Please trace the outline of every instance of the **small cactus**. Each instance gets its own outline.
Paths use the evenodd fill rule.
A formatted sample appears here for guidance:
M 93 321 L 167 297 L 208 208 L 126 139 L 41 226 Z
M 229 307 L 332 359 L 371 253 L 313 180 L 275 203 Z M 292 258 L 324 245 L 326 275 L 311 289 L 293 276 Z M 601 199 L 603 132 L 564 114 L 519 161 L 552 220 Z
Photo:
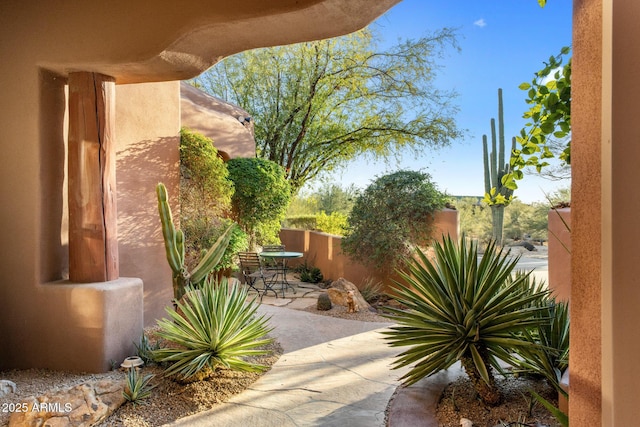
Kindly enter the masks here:
M 202 283 L 205 279 L 214 269 L 222 257 L 229 243 L 232 232 L 233 224 L 228 227 L 213 245 L 203 256 L 201 260 L 193 270 L 189 272 L 185 263 L 184 234 L 181 230 L 176 228 L 173 222 L 171 210 L 168 201 L 168 196 L 165 184 L 159 183 L 156 188 L 158 200 L 158 208 L 161 221 L 163 235 L 165 244 L 166 256 L 173 273 L 173 287 L 175 300 L 178 301 L 184 296 L 186 286 L 190 284 L 198 285 Z
M 327 311 L 331 309 L 332 307 L 332 303 L 327 293 L 321 293 L 318 298 L 317 305 L 317 310 L 322 311 Z

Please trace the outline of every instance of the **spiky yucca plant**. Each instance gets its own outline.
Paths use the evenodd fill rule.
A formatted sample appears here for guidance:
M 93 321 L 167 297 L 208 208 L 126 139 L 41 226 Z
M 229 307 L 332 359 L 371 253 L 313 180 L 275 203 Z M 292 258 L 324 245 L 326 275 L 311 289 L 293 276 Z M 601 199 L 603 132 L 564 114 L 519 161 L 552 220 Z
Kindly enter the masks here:
M 245 357 L 265 354 L 269 352 L 258 348 L 273 341 L 265 336 L 273 329 L 267 326 L 268 318 L 255 314 L 259 304 L 255 300 L 247 300 L 247 290 L 241 286 L 229 284 L 225 278 L 218 286 L 214 280 L 208 280 L 199 288 L 188 286 L 183 299 L 177 303 L 177 309 L 166 308 L 169 317 L 157 321 L 160 328 L 158 335 L 173 344 L 169 347 L 152 351 L 155 361 L 171 363 L 164 373 L 168 376 L 176 375 L 179 380 L 188 380 L 206 368 L 214 369 L 219 366 L 235 370 L 250 371 L 262 371 L 267 367 L 246 361 Z
M 431 262 L 425 253 L 418 249 L 417 258 L 408 260 L 408 271 L 400 273 L 406 283 L 397 282 L 394 286 L 398 301 L 409 309 L 405 310 L 390 308 L 391 314 L 387 316 L 398 324 L 384 334 L 391 346 L 409 346 L 394 363 L 395 368 L 414 365 L 401 379 L 408 385 L 449 367 L 459 360 L 483 401 L 491 406 L 500 402 L 501 398 L 490 367 L 497 367 L 497 359 L 508 361 L 515 348 L 535 346 L 522 337 L 523 331 L 540 321 L 534 314 L 541 309 L 536 302 L 544 299 L 546 292 L 526 284 L 530 275 L 510 276 L 519 258 L 510 258 L 492 242 L 479 261 L 476 241 L 468 243 L 463 236 L 460 243 L 456 244 L 450 237 L 434 244 L 435 262 Z
M 151 390 L 156 386 L 151 384 L 151 380 L 155 377 L 151 374 L 145 375 L 140 374 L 136 368 L 130 368 L 128 372 L 123 393 L 123 397 L 134 405 L 139 404 L 144 404 L 146 399 L 151 396 Z
M 541 321 L 537 327 L 525 332 L 524 338 L 538 344 L 538 346 L 517 349 L 517 356 L 511 361 L 512 365 L 526 372 L 531 372 L 541 375 L 562 394 L 567 395 L 566 391 L 562 389 L 560 385 L 562 376 L 568 366 L 569 352 L 569 335 L 570 329 L 569 306 L 567 302 L 550 299 L 542 305 L 541 310 L 537 315 Z

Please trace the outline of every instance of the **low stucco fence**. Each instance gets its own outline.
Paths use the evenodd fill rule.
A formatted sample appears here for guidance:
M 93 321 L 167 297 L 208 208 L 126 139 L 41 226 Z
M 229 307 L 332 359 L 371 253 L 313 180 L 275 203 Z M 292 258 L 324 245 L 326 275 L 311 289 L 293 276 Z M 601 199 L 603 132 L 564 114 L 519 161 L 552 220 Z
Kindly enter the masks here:
M 359 287 L 367 281 L 382 282 L 387 286 L 391 284 L 393 278 L 382 274 L 358 261 L 352 259 L 343 253 L 341 245 L 342 237 L 321 232 L 299 229 L 283 228 L 280 233 L 280 239 L 288 251 L 303 252 L 303 258 L 290 261 L 289 266 L 294 267 L 305 262 L 310 266 L 319 267 L 325 279 L 335 280 L 342 277 Z M 457 240 L 459 236 L 459 212 L 451 209 L 446 209 L 436 213 L 434 220 L 434 230 L 433 237 L 441 239 L 441 235 L 448 235 Z

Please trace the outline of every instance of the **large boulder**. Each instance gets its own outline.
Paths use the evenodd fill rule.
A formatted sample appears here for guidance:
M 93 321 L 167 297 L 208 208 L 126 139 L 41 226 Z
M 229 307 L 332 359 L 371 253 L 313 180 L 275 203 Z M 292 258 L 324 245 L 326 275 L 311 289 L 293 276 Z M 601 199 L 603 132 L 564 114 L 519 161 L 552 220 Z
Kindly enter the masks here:
M 326 290 L 332 303 L 338 305 L 344 306 L 350 308 L 350 300 L 353 299 L 353 301 L 357 307 L 357 310 L 376 312 L 376 310 L 368 304 L 358 289 L 354 284 L 343 278 L 340 278 L 330 284 L 332 285 Z M 350 294 L 351 291 L 354 294 Z
M 13 412 L 9 421 L 9 427 L 18 426 L 22 427 L 31 426 L 61 426 L 88 427 L 96 424 L 110 415 L 125 402 L 123 394 L 124 382 L 105 379 L 100 381 L 91 381 L 61 390 L 55 389 L 37 397 L 30 397 L 17 405 L 25 410 Z

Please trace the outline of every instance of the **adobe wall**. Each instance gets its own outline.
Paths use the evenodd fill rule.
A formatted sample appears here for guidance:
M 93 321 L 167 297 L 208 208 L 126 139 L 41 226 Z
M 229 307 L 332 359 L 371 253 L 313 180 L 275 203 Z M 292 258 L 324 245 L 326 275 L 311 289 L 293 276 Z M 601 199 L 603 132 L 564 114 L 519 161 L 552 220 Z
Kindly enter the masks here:
M 637 424 L 639 411 L 637 398 L 640 394 L 640 370 L 637 365 L 640 352 L 638 329 L 640 321 L 640 265 L 635 247 L 640 239 L 640 227 L 637 220 L 640 209 L 638 163 L 640 159 L 640 146 L 637 141 L 640 130 L 638 99 L 640 95 L 640 82 L 638 78 L 640 59 L 640 31 L 637 26 L 640 15 L 640 2 L 605 1 L 601 3 L 602 55 L 587 65 L 591 67 L 601 65 L 601 98 L 592 98 L 587 101 L 592 104 L 600 100 L 601 124 L 598 144 L 590 149 L 599 148 L 602 155 L 588 160 L 600 159 L 600 186 L 581 196 L 584 214 L 600 219 L 600 274 L 595 276 L 601 279 L 600 307 L 595 299 L 585 309 L 600 310 L 602 355 L 601 360 L 602 426 L 623 426 Z M 581 250 L 592 249 L 598 240 L 587 242 L 584 233 Z M 586 204 L 594 197 L 600 195 L 600 216 L 593 212 L 598 203 Z M 573 216 L 574 225 L 583 217 Z M 591 126 L 587 130 L 595 132 L 597 127 Z M 574 278 L 574 285 L 578 284 L 581 278 Z M 571 387 L 573 387 L 573 367 L 571 373 Z M 574 276 L 580 266 L 575 266 L 573 272 Z
M 215 1 L 174 2 L 163 0 L 154 2 L 154 13 L 150 14 L 147 4 L 118 0 L 109 3 L 83 2 L 27 2 L 9 0 L 0 2 L 0 57 L 7 58 L 0 69 L 0 121 L 3 162 L 0 172 L 0 192 L 4 201 L 0 213 L 0 232 L 9 239 L 0 249 L 0 300 L 4 306 L 0 313 L 0 369 L 35 367 L 92 371 L 109 369 L 108 358 L 116 360 L 130 352 L 142 326 L 142 282 L 138 279 L 125 279 L 122 272 L 139 266 L 130 265 L 121 270 L 121 279 L 110 282 L 76 285 L 64 282 L 68 262 L 66 232 L 65 140 L 67 136 L 65 84 L 69 72 L 95 72 L 114 78 L 116 84 L 170 81 L 192 78 L 208 68 L 224 56 L 254 47 L 284 44 L 345 34 L 363 27 L 399 0 L 388 0 L 371 3 L 365 0 L 280 0 L 268 2 L 251 0 L 241 8 L 231 2 Z M 143 253 L 144 247 L 128 246 L 131 241 L 123 243 L 125 253 Z M 144 182 L 142 166 L 131 162 L 140 182 Z M 123 202 L 123 208 L 134 213 L 134 206 Z M 133 262 L 120 253 L 121 263 Z M 158 260 L 149 269 L 166 265 Z M 150 138 L 163 138 L 166 134 L 151 134 Z M 132 182 L 122 179 L 124 190 Z M 139 205 L 150 208 L 145 199 Z
M 600 427 L 602 403 L 602 308 L 601 303 L 603 242 L 602 235 L 602 197 L 601 182 L 603 138 L 602 120 L 603 84 L 602 76 L 603 30 L 602 0 L 574 0 L 574 15 L 572 75 L 572 198 L 571 204 L 572 228 L 572 256 L 570 370 L 569 411 L 572 425 Z
M 116 125 L 117 147 L 118 228 L 120 263 L 120 275 L 141 278 L 144 284 L 144 325 L 156 324 L 154 320 L 165 316 L 165 307 L 170 306 L 173 295 L 171 270 L 167 262 L 159 219 L 155 186 L 162 181 L 167 187 L 171 207 L 175 219 L 179 218 L 179 131 L 181 126 L 180 93 L 180 82 L 117 85 Z
M 353 260 L 342 252 L 341 243 L 342 237 L 319 232 L 297 229 L 282 229 L 280 233 L 281 241 L 289 251 L 303 252 L 303 258 L 299 260 L 293 260 L 289 265 L 294 266 L 305 261 L 311 266 L 319 267 L 325 279 L 335 280 L 342 277 L 353 283 L 357 286 L 361 286 L 368 281 L 383 283 L 387 286 L 391 285 L 393 277 L 383 275 L 358 261 Z M 449 234 L 454 240 L 459 238 L 459 213 L 455 210 L 446 209 L 436 213 L 434 223 L 434 238 L 439 239 L 443 235 Z
M 548 284 L 554 296 L 561 300 L 569 301 L 571 293 L 571 208 L 563 208 L 561 209 L 552 209 L 548 213 Z
M 180 82 L 180 90 L 181 126 L 203 135 L 212 140 L 215 147 L 225 160 L 238 157 L 255 157 L 254 121 L 247 112 L 239 107 L 229 104 L 198 89 L 185 82 Z
M 119 222 L 120 280 L 102 283 L 74 284 L 64 280 L 68 274 L 67 197 L 66 166 L 66 80 L 44 71 L 38 76 L 42 114 L 39 121 L 40 144 L 21 144 L 22 162 L 9 162 L 0 174 L 10 172 L 13 165 L 29 170 L 28 154 L 32 151 L 40 172 L 26 177 L 16 170 L 14 176 L 21 176 L 18 187 L 13 177 L 5 176 L 0 186 L 9 186 L 4 193 L 9 201 L 19 187 L 20 202 L 0 213 L 9 234 L 22 230 L 12 247 L 4 246 L 6 262 L 1 265 L 4 283 L 0 288 L 0 296 L 8 309 L 0 313 L 0 336 L 3 340 L 3 351 L 0 355 L 0 369 L 37 367 L 99 372 L 109 369 L 111 360 L 120 360 L 136 351 L 132 343 L 138 341 L 143 325 L 143 311 L 148 324 L 162 315 L 172 296 L 171 273 L 166 263 L 155 198 L 155 183 L 165 181 L 177 200 L 178 182 L 178 154 L 180 118 L 178 82 L 116 86 L 117 185 Z M 39 115 L 24 115 L 23 122 Z M 26 228 L 29 219 L 35 224 Z M 21 245 L 32 249 L 19 250 Z M 144 281 L 127 277 L 142 277 Z

